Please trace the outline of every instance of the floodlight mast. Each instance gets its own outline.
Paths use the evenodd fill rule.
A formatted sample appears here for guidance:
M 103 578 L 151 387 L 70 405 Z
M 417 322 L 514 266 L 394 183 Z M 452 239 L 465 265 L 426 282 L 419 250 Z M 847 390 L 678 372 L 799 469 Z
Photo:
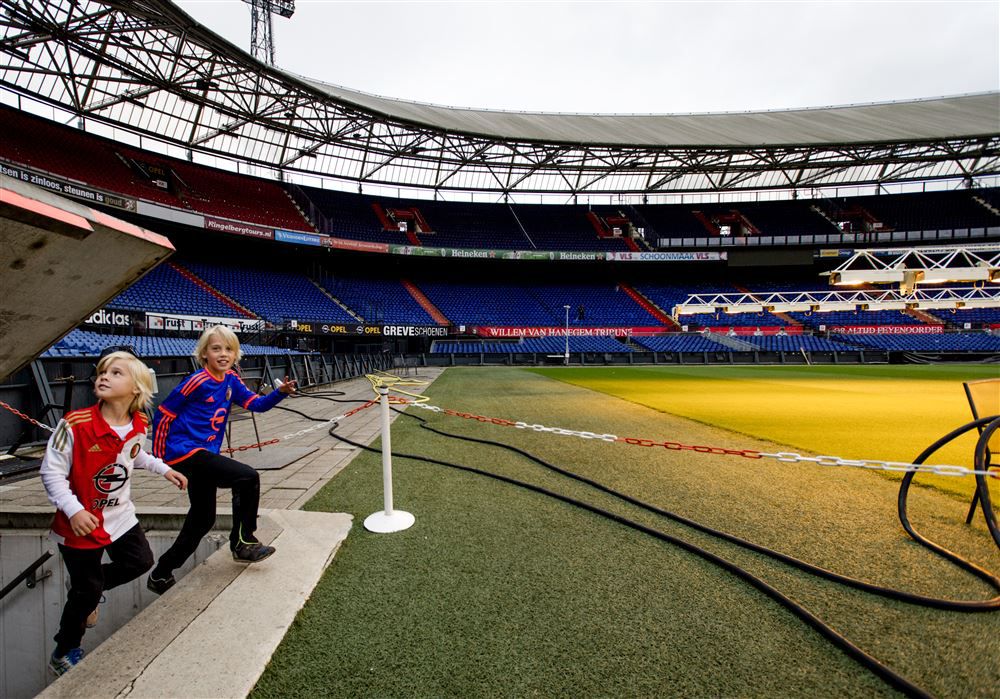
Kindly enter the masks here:
M 295 0 L 242 0 L 251 6 L 251 54 L 262 62 L 273 66 L 275 62 L 275 49 L 274 45 L 272 15 L 276 14 L 289 19 L 295 12 Z

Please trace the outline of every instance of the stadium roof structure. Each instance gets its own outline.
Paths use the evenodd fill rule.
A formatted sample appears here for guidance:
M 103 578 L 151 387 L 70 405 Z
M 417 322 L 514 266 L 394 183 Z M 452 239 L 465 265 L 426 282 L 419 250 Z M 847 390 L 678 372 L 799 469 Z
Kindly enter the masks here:
M 46 103 L 62 113 L 133 132 L 187 151 L 190 157 L 213 156 L 250 164 L 281 177 L 299 175 L 439 191 L 567 194 L 662 194 L 815 189 L 952 179 L 970 181 L 1000 174 L 1000 92 L 902 102 L 782 111 L 672 115 L 589 115 L 472 110 L 396 100 L 322 83 L 263 64 L 203 26 L 167 0 L 0 0 L 0 93 Z

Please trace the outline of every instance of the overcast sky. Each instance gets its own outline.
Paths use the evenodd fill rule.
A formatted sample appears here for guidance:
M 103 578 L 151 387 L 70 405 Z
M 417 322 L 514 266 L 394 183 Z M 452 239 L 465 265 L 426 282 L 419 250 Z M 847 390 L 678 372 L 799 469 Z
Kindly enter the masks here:
M 1000 1 L 746 2 L 550 2 L 538 1 L 474 2 L 298 0 L 293 18 L 273 18 L 278 67 L 341 86 L 389 97 L 462 107 L 594 113 L 675 113 L 796 108 L 934 97 L 1000 89 Z M 183 0 L 177 3 L 200 22 L 244 49 L 249 47 L 250 7 L 240 0 Z

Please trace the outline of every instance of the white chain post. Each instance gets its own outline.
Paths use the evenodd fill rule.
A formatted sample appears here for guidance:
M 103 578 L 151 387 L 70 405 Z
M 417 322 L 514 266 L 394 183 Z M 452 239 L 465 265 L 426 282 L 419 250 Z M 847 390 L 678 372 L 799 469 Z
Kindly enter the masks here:
M 367 530 L 377 533 L 390 533 L 405 530 L 414 524 L 415 516 L 405 511 L 394 510 L 393 503 L 391 459 L 390 412 L 388 397 L 388 389 L 384 387 L 379 387 L 381 410 L 381 433 L 384 511 L 373 513 L 365 519 L 364 526 Z

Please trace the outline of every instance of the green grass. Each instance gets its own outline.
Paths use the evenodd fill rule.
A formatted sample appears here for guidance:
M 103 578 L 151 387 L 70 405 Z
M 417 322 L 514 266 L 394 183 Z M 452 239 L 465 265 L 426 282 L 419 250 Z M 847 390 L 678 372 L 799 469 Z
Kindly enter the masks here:
M 973 419 L 961 382 L 1000 377 L 998 366 L 965 365 L 891 366 L 823 366 L 643 367 L 536 369 L 537 373 L 669 413 L 816 454 L 908 462 L 943 435 Z M 927 463 L 972 467 L 975 434 L 969 433 L 940 450 Z M 971 478 L 921 476 L 918 481 L 962 496 L 969 496 L 976 485 Z M 668 435 L 648 435 L 654 438 L 675 439 Z
M 380 536 L 363 531 L 361 519 L 382 507 L 380 457 L 364 453 L 347 466 L 309 503 L 309 509 L 352 513 L 356 524 L 261 678 L 253 697 L 692 696 L 871 697 L 894 693 L 773 602 L 733 576 L 681 550 L 580 509 L 485 477 L 405 459 L 394 460 L 395 505 L 416 515 L 416 525 L 404 532 Z M 516 430 L 419 411 L 441 429 L 515 444 L 566 468 L 702 522 L 851 576 L 930 595 L 969 599 L 989 598 L 993 591 L 908 540 L 895 520 L 895 484 L 868 472 L 647 449 Z M 1000 614 L 955 614 L 889 601 L 821 581 L 670 522 L 549 472 L 508 452 L 433 435 L 405 417 L 393 423 L 393 449 L 455 461 L 526 480 L 606 508 L 702 546 L 749 569 L 806 606 L 860 646 L 933 693 L 943 697 L 994 697 L 1000 678 L 996 655 Z M 702 444 L 729 441 L 766 451 L 779 446 L 519 369 L 449 369 L 428 391 L 434 404 L 471 412 L 572 428 L 666 437 Z M 963 526 L 964 503 L 936 491 L 916 492 L 910 516 L 919 529 L 983 566 L 997 571 L 1000 559 L 981 522 Z

